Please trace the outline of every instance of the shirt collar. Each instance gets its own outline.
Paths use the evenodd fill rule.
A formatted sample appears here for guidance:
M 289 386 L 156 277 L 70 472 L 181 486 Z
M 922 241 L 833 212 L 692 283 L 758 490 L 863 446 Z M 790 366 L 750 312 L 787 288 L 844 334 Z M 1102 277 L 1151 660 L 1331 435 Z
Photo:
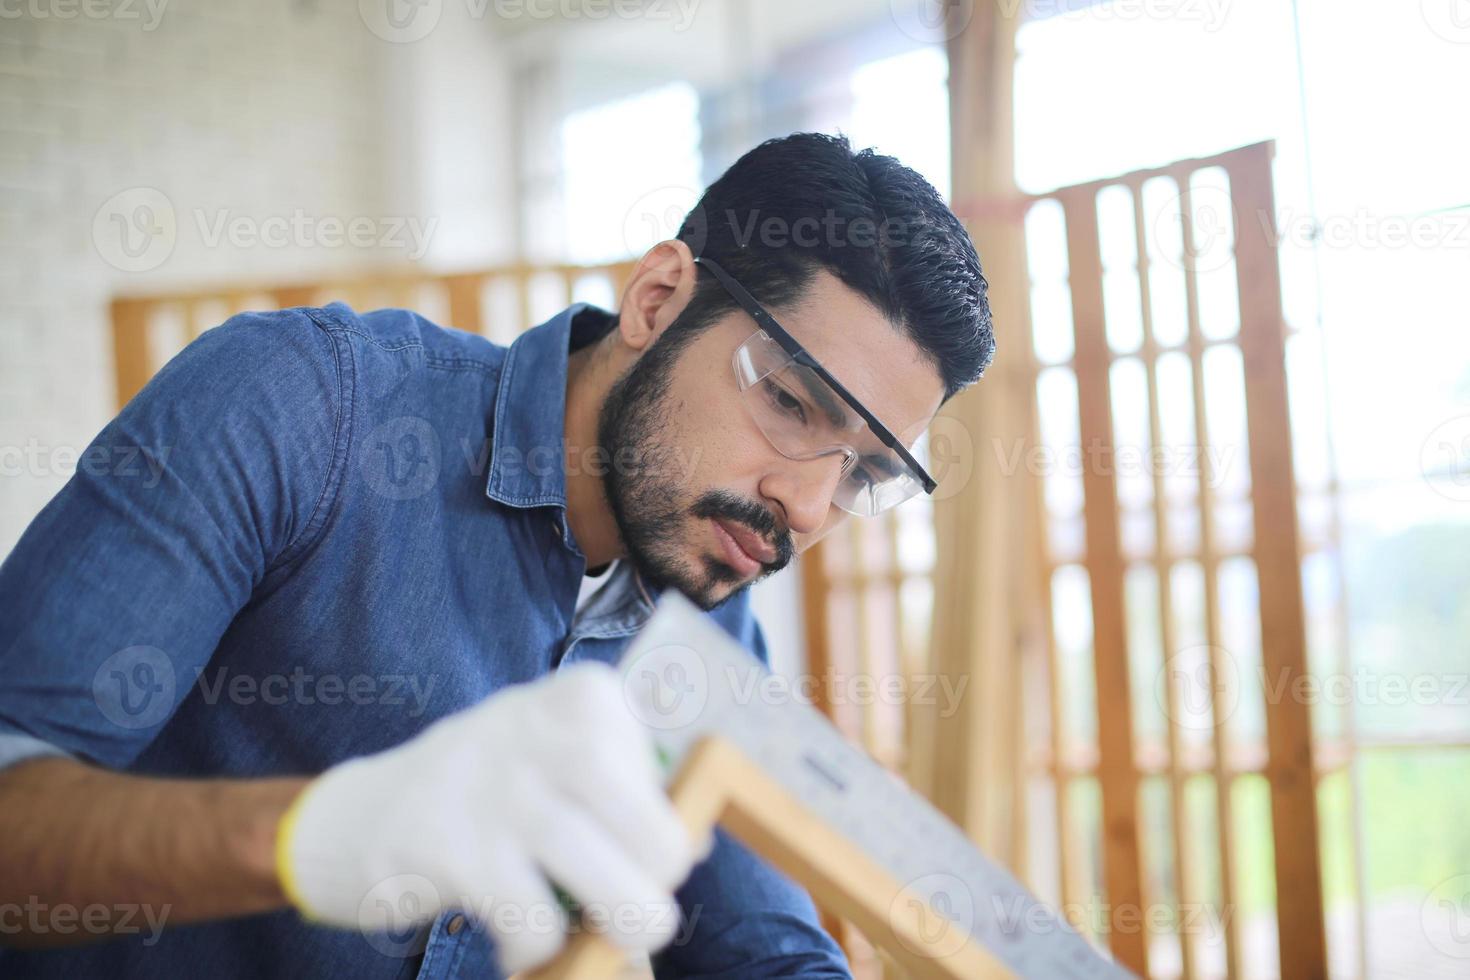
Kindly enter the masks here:
M 569 307 L 542 324 L 525 331 L 510 346 L 499 378 L 492 435 L 492 451 L 486 491 L 489 498 L 513 507 L 567 506 L 564 433 L 569 352 L 602 335 L 608 314 L 583 302 Z M 578 317 L 586 310 L 599 315 Z

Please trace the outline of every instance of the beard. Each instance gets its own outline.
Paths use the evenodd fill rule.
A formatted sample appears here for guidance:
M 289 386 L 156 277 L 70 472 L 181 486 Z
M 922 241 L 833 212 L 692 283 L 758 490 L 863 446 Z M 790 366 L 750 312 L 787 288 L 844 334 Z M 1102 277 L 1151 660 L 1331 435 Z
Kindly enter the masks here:
M 598 417 L 598 443 L 612 462 L 603 478 L 604 491 L 627 555 L 644 579 L 661 589 L 674 587 L 706 612 L 719 607 L 755 582 L 783 569 L 794 558 L 794 545 L 768 508 L 728 490 L 714 489 L 691 495 L 684 477 L 697 461 L 698 447 L 685 454 L 671 442 L 676 428 L 670 388 L 674 367 L 696 331 L 681 331 L 678 319 L 612 386 Z M 741 574 L 721 559 L 692 551 L 690 541 L 708 518 L 745 526 L 776 548 L 776 558 L 765 564 L 756 579 L 716 600 L 722 586 L 742 582 Z

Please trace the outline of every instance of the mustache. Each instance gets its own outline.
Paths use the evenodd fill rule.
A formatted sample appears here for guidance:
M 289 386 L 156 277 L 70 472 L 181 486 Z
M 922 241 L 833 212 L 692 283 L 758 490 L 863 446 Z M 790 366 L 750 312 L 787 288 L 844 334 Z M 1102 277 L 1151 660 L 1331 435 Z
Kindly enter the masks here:
M 794 543 L 789 532 L 780 527 L 774 516 L 767 508 L 725 490 L 712 490 L 702 495 L 691 508 L 693 515 L 702 518 L 715 518 L 744 525 L 773 546 L 777 553 L 775 559 L 766 566 L 772 573 L 786 567 L 795 556 Z

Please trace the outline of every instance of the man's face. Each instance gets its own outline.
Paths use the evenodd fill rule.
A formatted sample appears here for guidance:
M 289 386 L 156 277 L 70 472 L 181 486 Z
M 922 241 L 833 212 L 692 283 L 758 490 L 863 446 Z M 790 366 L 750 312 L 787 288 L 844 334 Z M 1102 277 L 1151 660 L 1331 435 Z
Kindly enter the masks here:
M 732 367 L 733 352 L 758 329 L 747 313 L 731 311 L 676 351 L 668 336 L 679 329 L 678 319 L 648 347 L 610 390 L 599 420 L 599 443 L 612 459 L 604 487 L 629 556 L 645 576 L 661 587 L 675 587 L 704 609 L 713 608 L 754 582 L 781 569 L 849 516 L 831 502 L 843 463 L 840 453 L 799 461 L 787 459 L 769 443 L 747 408 Z M 942 402 L 943 383 L 914 342 L 894 327 L 869 302 L 822 270 L 799 302 L 771 310 L 794 337 L 908 446 L 921 433 Z

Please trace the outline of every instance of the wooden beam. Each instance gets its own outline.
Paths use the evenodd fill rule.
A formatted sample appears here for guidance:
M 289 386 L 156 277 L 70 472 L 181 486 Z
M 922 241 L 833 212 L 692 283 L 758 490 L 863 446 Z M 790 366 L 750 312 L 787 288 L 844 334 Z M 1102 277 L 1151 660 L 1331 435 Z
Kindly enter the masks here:
M 450 325 L 460 330 L 477 334 L 483 334 L 483 325 L 481 295 L 483 277 L 475 274 L 464 274 L 446 277 L 443 281 L 448 295 Z
M 1218 580 L 1218 570 L 1222 555 L 1215 541 L 1214 502 L 1210 473 L 1204 465 L 1196 468 L 1196 510 L 1199 522 L 1199 561 L 1203 582 L 1203 611 L 1208 651 L 1212 727 L 1211 736 L 1217 846 L 1220 866 L 1220 899 L 1223 910 L 1236 908 L 1236 856 L 1232 799 L 1235 773 L 1240 770 L 1231 762 L 1232 745 L 1225 694 L 1228 665 L 1224 664 Z M 1190 168 L 1177 169 L 1174 176 L 1181 193 L 1179 206 L 1184 259 L 1187 326 L 1187 349 L 1191 367 L 1191 388 L 1195 441 L 1203 459 L 1209 446 L 1208 415 L 1204 377 L 1204 353 L 1206 346 L 1201 325 L 1192 196 L 1190 190 Z M 1241 970 L 1240 930 L 1238 916 L 1221 916 L 1225 929 L 1226 975 L 1239 977 Z
M 273 289 L 270 294 L 278 309 L 286 309 L 315 305 L 315 298 L 318 292 L 317 287 L 309 285 L 299 285 Z
M 957 709 L 939 717 L 910 719 L 929 744 L 916 744 L 912 751 L 927 758 L 916 768 L 932 775 L 920 789 L 990 855 L 1012 868 L 1022 865 L 1015 811 L 1024 805 L 1024 782 L 1017 763 L 1021 716 L 1018 692 L 1024 638 L 1037 622 L 1036 578 L 1026 572 L 1027 518 L 1035 474 L 1007 470 L 999 454 L 980 447 L 1023 445 L 1030 434 L 1027 407 L 1034 394 L 1022 351 L 1027 343 L 1024 238 L 1016 216 L 991 209 L 965 222 L 987 277 L 999 355 L 982 382 L 950 400 L 933 431 L 949 441 L 950 480 L 936 471 L 942 490 L 933 503 L 936 540 L 931 670 L 956 682 L 968 681 L 968 694 Z M 953 200 L 1015 200 L 1013 90 L 1017 18 L 1000 4 L 951 4 L 948 44 Z M 936 716 L 935 708 L 911 704 L 908 710 Z
M 1147 933 L 1139 927 L 1144 909 L 1137 817 L 1138 776 L 1134 760 L 1131 691 L 1124 597 L 1124 572 L 1113 461 L 1113 437 L 1109 371 L 1110 361 L 1105 330 L 1101 259 L 1095 193 L 1069 190 L 1059 195 L 1066 218 L 1071 291 L 1076 341 L 1076 363 L 1086 532 L 1086 565 L 1089 575 L 1092 604 L 1104 872 L 1106 896 L 1110 910 L 1109 946 L 1119 960 L 1140 975 L 1147 975 Z
M 1257 144 L 1226 162 L 1237 220 L 1235 255 L 1240 299 L 1240 342 L 1243 358 L 1259 596 L 1263 670 L 1287 692 L 1308 671 L 1285 358 L 1285 332 L 1279 266 L 1275 248 L 1275 211 L 1271 163 L 1275 144 Z M 1310 706 L 1299 698 L 1266 699 L 1267 771 L 1271 792 L 1281 976 L 1297 978 L 1326 977 L 1326 958 Z
M 801 588 L 802 616 L 805 652 L 805 674 L 813 679 L 813 705 L 831 720 L 833 716 L 828 679 L 832 671 L 830 641 L 826 612 L 829 584 L 825 571 L 825 544 L 818 542 L 801 555 L 797 563 Z M 843 923 L 830 909 L 818 906 L 823 928 L 841 943 L 846 931 Z
M 143 388 L 154 372 L 148 333 L 149 315 L 152 305 L 148 300 L 120 299 L 111 301 L 110 309 L 114 362 L 115 402 L 119 410 Z
M 1164 688 L 1170 819 L 1172 823 L 1172 878 L 1177 916 L 1193 894 L 1194 877 L 1190 848 L 1186 846 L 1185 776 L 1177 688 L 1166 680 Z M 1147 229 L 1148 222 L 1143 203 L 1143 181 L 1131 183 L 1134 208 L 1135 243 L 1144 339 L 1143 356 L 1146 372 L 1150 447 L 1157 449 L 1163 445 L 1162 415 L 1158 379 L 1158 346 L 1154 328 Z M 1172 559 L 1170 553 L 1165 468 L 1152 466 L 1153 511 L 1155 543 L 1155 572 L 1160 647 L 1165 659 L 1176 649 L 1171 580 Z M 1181 949 L 1181 980 L 1194 980 L 1196 973 L 1196 936 L 1192 930 L 1178 933 Z

